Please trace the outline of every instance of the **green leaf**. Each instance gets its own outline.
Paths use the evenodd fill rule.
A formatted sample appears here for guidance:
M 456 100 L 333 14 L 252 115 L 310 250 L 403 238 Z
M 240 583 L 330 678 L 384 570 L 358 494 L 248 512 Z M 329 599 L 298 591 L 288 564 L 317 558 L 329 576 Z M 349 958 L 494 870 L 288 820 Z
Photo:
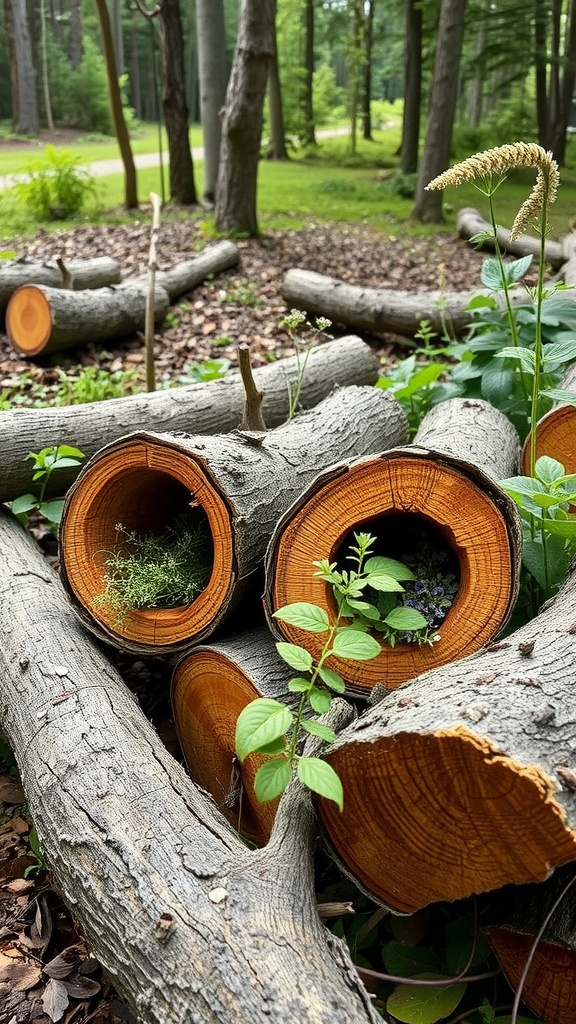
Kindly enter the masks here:
M 573 336 L 569 340 L 559 341 L 545 345 L 543 348 L 542 356 L 544 368 L 547 370 L 552 367 L 559 366 L 572 361 L 576 358 L 576 340 Z
M 440 967 L 438 954 L 427 945 L 409 945 L 396 941 L 391 941 L 382 946 L 382 954 L 386 972 L 398 976 L 411 977 L 415 974 L 427 971 L 437 971 Z
M 510 284 L 516 283 L 523 278 L 530 266 L 533 260 L 533 255 L 527 255 L 506 265 L 505 266 L 505 270 L 507 281 Z
M 384 620 L 387 625 L 393 629 L 400 630 L 416 630 L 425 627 L 428 623 L 424 615 L 415 609 L 407 607 L 398 606 L 390 611 Z
M 291 778 L 292 772 L 290 761 L 283 757 L 270 760 L 261 765 L 254 777 L 254 787 L 257 798 L 260 802 L 266 802 L 275 799 L 285 790 Z
M 386 1008 L 397 1020 L 409 1024 L 434 1024 L 438 1021 L 449 1016 L 456 1008 L 460 1002 L 466 990 L 466 983 L 459 983 L 454 985 L 437 987 L 431 986 L 421 987 L 403 984 L 397 987 L 387 1001 Z
M 557 460 L 548 456 L 544 455 L 537 459 L 535 467 L 537 477 L 545 484 L 549 485 L 563 478 L 565 474 L 564 466 Z
M 306 602 L 296 602 L 278 609 L 272 616 L 282 621 L 311 633 L 321 633 L 327 631 L 330 627 L 329 619 L 326 611 L 322 608 L 316 605 Z
M 570 540 L 576 539 L 576 519 L 575 518 L 563 520 L 556 519 L 552 520 L 548 519 L 542 521 L 541 525 L 545 531 L 552 535 Z
M 377 656 L 381 650 L 380 644 L 369 634 L 350 628 L 344 628 L 336 634 L 333 642 L 332 653 L 339 657 L 360 661 L 369 660 Z
M 332 743 L 336 740 L 336 734 L 331 728 L 320 723 L 314 720 L 302 720 L 302 727 L 312 735 L 319 737 L 327 742 Z
M 545 493 L 545 487 L 541 482 L 533 478 L 524 476 L 516 476 L 518 477 L 507 478 L 499 481 L 501 487 L 507 491 L 510 495 L 519 495 L 532 496 L 537 493 Z
M 394 578 L 391 575 L 373 572 L 366 575 L 365 580 L 367 585 L 378 591 L 391 592 L 404 592 L 403 586 Z
M 76 466 L 80 465 L 78 459 L 67 457 L 59 457 L 52 463 L 51 470 L 53 471 L 65 467 Z
M 319 795 L 336 803 L 341 811 L 343 810 L 343 791 L 341 782 L 335 771 L 327 762 L 318 758 L 302 757 L 298 759 L 297 771 L 298 779 L 308 788 Z
M 403 563 L 397 560 L 391 558 L 379 556 L 374 556 L 366 561 L 364 568 L 366 572 L 382 574 L 389 576 L 400 581 L 414 579 L 414 573 Z
M 521 363 L 521 367 L 524 371 L 533 374 L 535 367 L 535 356 L 533 350 L 520 346 L 518 347 L 506 347 L 495 353 L 497 357 L 517 360 Z
M 62 456 L 69 456 L 75 458 L 81 458 L 81 459 L 85 457 L 84 453 L 77 448 L 67 445 L 63 444 L 58 446 L 57 453 L 59 459 L 61 455 Z
M 445 931 L 445 946 L 446 968 L 451 975 L 456 975 L 464 968 L 468 960 L 474 935 L 474 928 L 472 915 L 467 914 L 450 921 L 447 925 Z M 480 929 L 478 929 L 473 956 L 470 967 L 477 968 L 489 958 L 490 952 L 488 941 Z
M 276 648 L 281 658 L 291 667 L 298 671 L 306 672 L 311 670 L 313 662 L 312 657 L 309 652 L 300 646 L 284 642 L 277 642 Z
M 64 504 L 64 499 L 59 499 L 48 502 L 42 502 L 38 507 L 41 514 L 50 522 L 55 524 L 59 524 L 61 520 Z
M 493 291 L 498 291 L 502 289 L 505 283 L 501 267 L 499 263 L 496 259 L 490 258 L 484 261 L 481 270 L 481 280 L 483 285 Z
M 576 405 L 576 392 L 559 388 L 544 389 L 541 394 L 557 402 L 568 405 Z
M 26 494 L 19 497 L 12 502 L 11 508 L 13 513 L 17 515 L 27 512 L 37 507 L 38 500 L 33 494 Z
M 285 734 L 293 722 L 293 714 L 286 706 L 275 700 L 268 698 L 258 698 L 246 706 L 239 715 L 236 726 L 235 747 L 239 758 L 242 762 L 248 754 L 259 750 Z
M 319 668 L 319 675 L 323 683 L 336 692 L 341 693 L 345 693 L 345 683 L 342 677 L 336 671 L 324 665 Z
M 288 691 L 297 693 L 307 691 L 310 686 L 310 680 L 303 677 L 293 677 L 288 683 Z
M 331 703 L 331 695 L 325 690 L 315 687 L 311 691 L 308 697 L 309 702 L 313 710 L 318 714 L 324 714 L 329 710 Z
M 370 620 L 377 620 L 380 618 L 380 614 L 377 608 L 371 603 L 348 598 L 346 604 L 349 609 L 359 612 L 366 618 Z

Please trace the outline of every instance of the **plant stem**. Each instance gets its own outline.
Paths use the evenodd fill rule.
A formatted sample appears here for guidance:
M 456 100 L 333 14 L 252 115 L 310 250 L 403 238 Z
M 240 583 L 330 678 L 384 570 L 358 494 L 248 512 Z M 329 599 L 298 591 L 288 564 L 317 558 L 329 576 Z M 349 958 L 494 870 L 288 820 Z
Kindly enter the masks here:
M 535 477 L 538 407 L 542 358 L 542 307 L 544 286 L 545 240 L 547 224 L 547 204 L 543 203 L 541 221 L 538 277 L 536 289 L 536 316 L 534 350 L 535 361 L 532 391 L 530 422 L 530 436 L 529 455 L 530 477 Z

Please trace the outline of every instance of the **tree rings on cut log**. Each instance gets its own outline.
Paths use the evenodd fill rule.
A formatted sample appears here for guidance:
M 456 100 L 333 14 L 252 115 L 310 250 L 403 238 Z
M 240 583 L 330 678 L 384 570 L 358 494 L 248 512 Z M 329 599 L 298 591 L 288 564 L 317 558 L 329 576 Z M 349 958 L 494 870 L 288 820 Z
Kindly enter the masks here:
M 515 472 L 519 441 L 506 419 L 485 403 L 454 400 L 439 407 L 425 418 L 415 440 L 431 446 L 427 448 L 414 444 L 331 469 L 320 475 L 283 517 L 273 535 L 266 559 L 266 608 L 271 628 L 285 639 L 306 647 L 318 659 L 323 639 L 272 617 L 275 609 L 302 600 L 322 606 L 333 619 L 337 608 L 329 585 L 314 576 L 313 561 L 323 557 L 346 568 L 346 553 L 356 530 L 368 531 L 377 538 L 376 554 L 402 559 L 408 538 L 422 536 L 437 548 L 442 547 L 455 570 L 459 585 L 453 603 L 438 629 L 441 639 L 434 644 L 398 643 L 394 648 L 384 645 L 381 654 L 370 661 L 332 658 L 330 664 L 342 675 L 352 693 L 368 693 L 378 682 L 391 689 L 426 670 L 477 650 L 496 635 L 511 614 L 518 587 L 520 529 L 515 505 L 494 482 L 493 470 Z M 482 432 L 483 420 L 500 428 L 486 446 L 486 434 Z M 457 457 L 460 449 L 475 463 Z M 480 436 L 469 438 L 471 426 Z M 489 471 L 479 467 L 480 455 Z
M 237 759 L 235 749 L 235 733 L 238 716 L 248 703 L 263 696 L 295 703 L 294 695 L 288 694 L 287 685 L 293 672 L 278 656 L 271 634 L 267 629 L 261 629 L 195 648 L 179 662 L 175 669 L 172 684 L 172 706 L 178 738 L 192 779 L 204 790 L 211 793 L 218 807 L 239 833 L 260 846 L 268 840 L 276 812 L 278 800 L 260 803 L 254 794 L 254 775 L 265 759 L 263 755 L 249 754 L 242 763 Z
M 538 421 L 536 428 L 536 460 L 543 455 L 549 456 L 562 464 L 567 474 L 576 473 L 576 405 L 563 404 L 559 403 Z M 561 384 L 561 388 L 574 393 L 574 402 L 576 403 L 576 362 L 569 367 Z M 531 435 L 529 435 L 524 445 L 522 455 L 522 467 L 525 474 L 530 476 L 530 455 Z

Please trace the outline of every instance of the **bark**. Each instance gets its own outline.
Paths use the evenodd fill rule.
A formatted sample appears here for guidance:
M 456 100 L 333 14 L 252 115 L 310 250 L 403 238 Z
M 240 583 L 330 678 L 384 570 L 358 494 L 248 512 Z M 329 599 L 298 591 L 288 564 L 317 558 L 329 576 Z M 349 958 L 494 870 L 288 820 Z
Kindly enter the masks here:
M 161 0 L 159 12 L 160 41 L 162 74 L 162 105 L 168 139 L 169 161 L 170 198 L 172 202 L 184 205 L 191 205 L 197 203 L 197 198 L 194 180 L 192 154 L 190 148 L 188 110 L 186 98 L 183 38 L 183 31 L 179 0 Z
M 260 846 L 268 840 L 278 805 L 278 800 L 260 804 L 254 793 L 254 775 L 265 759 L 262 755 L 251 754 L 241 764 L 235 754 L 235 729 L 239 714 L 248 703 L 261 696 L 283 701 L 296 706 L 300 696 L 288 693 L 288 682 L 294 673 L 278 655 L 272 635 L 264 626 L 217 641 L 196 647 L 177 664 L 172 681 L 172 706 L 179 742 L 192 778 L 201 788 L 212 795 L 219 809 L 239 833 Z
M 555 459 L 563 465 L 566 473 L 576 473 L 576 362 L 569 366 L 561 385 L 562 389 L 573 392 L 573 404 L 559 403 L 539 420 L 536 427 L 536 459 L 545 455 Z M 522 456 L 522 466 L 524 474 L 530 475 L 530 460 L 531 434 L 529 434 L 523 447 Z
M 301 141 L 304 147 L 314 147 L 316 143 L 314 109 L 313 86 L 315 39 L 315 19 L 314 0 L 305 0 L 303 11 L 304 29 L 304 55 L 302 101 L 304 128 Z
M 400 162 L 400 168 L 404 174 L 413 174 L 417 171 L 420 130 L 422 64 L 422 7 L 416 0 L 406 0 L 406 25 L 404 67 L 404 105 Z
M 369 0 L 365 15 L 364 36 L 365 58 L 363 73 L 363 138 L 372 142 L 372 120 L 371 116 L 372 82 L 373 40 L 373 32 L 375 0 Z
M 59 266 L 48 263 L 40 263 L 25 259 L 3 261 L 0 270 L 0 314 L 4 313 L 11 295 L 23 284 L 36 284 L 59 288 L 66 287 L 64 269 L 72 276 L 72 287 L 76 290 L 99 288 L 120 282 L 121 272 L 119 263 L 110 257 L 96 257 L 92 259 L 78 260 L 68 260 Z
M 534 58 L 536 93 L 536 110 L 538 130 L 538 142 L 543 148 L 548 149 L 550 141 L 549 132 L 549 123 L 550 123 L 547 90 L 547 33 L 548 7 L 540 0 L 534 0 Z
M 212 434 L 235 429 L 241 421 L 244 403 L 244 393 L 239 373 L 232 373 L 223 379 L 147 394 L 131 395 L 123 398 L 63 408 L 29 409 L 13 409 L 0 412 L 0 502 L 10 501 L 31 489 L 30 469 L 25 460 L 29 452 L 59 444 L 72 443 L 89 457 L 114 440 L 137 429 Z M 300 399 L 301 408 L 311 408 L 328 395 L 334 387 L 352 384 L 374 384 L 378 375 L 377 363 L 368 345 L 358 338 L 349 337 L 326 343 L 312 350 L 306 367 Z M 263 414 L 268 427 L 277 426 L 287 418 L 289 407 L 289 388 L 293 389 L 298 379 L 298 365 L 295 357 L 290 357 L 256 369 L 254 375 L 258 388 L 263 391 Z M 63 494 L 78 474 L 78 468 L 61 469 L 46 494 Z
M 241 432 L 213 437 L 163 435 L 138 432 L 116 442 L 99 452 L 83 470 L 67 495 L 61 522 L 61 565 L 65 588 L 89 628 L 115 645 L 138 652 L 175 653 L 210 636 L 261 583 L 260 576 L 266 546 L 279 517 L 320 471 L 347 453 L 351 458 L 399 443 L 408 436 L 406 417 L 396 400 L 380 389 L 351 387 L 334 392 L 318 406 L 268 433 Z M 117 540 L 116 523 L 138 534 L 159 533 L 187 508 L 197 508 L 207 523 L 213 550 L 213 567 L 207 586 L 190 605 L 129 611 L 122 621 L 108 602 L 96 603 L 93 598 L 104 593 L 104 553 L 113 550 Z
M 274 29 L 274 54 L 270 63 L 268 79 L 268 98 L 270 129 L 270 141 L 267 155 L 268 159 L 279 160 L 289 160 L 286 143 L 282 97 L 278 58 L 276 33 Z M 275 0 L 274 20 L 276 17 L 277 5 Z
M 132 152 L 129 135 L 123 113 L 121 96 L 117 72 L 112 30 L 106 0 L 96 0 L 96 4 L 102 38 L 107 74 L 108 88 L 114 128 L 124 168 L 125 180 L 125 209 L 133 209 L 138 207 L 137 182 L 136 169 Z
M 200 91 L 200 110 L 203 135 L 204 157 L 204 177 L 203 196 L 210 201 L 214 200 L 218 173 L 223 109 L 225 105 L 227 80 L 225 22 L 223 0 L 196 0 L 196 20 L 198 43 L 198 68 Z
M 513 240 L 510 237 L 510 231 L 503 227 L 497 226 L 497 240 L 500 248 L 517 257 L 531 254 L 538 260 L 540 253 L 540 238 L 524 234 Z M 458 213 L 456 225 L 459 236 L 468 240 L 478 234 L 485 232 L 492 234 L 493 230 L 492 225 L 482 217 L 479 211 L 471 208 L 463 208 Z M 545 261 L 557 270 L 568 259 L 563 243 L 545 240 Z M 495 247 L 493 237 L 487 237 L 482 244 L 482 248 L 487 248 L 493 251 Z
M 458 900 L 468 895 L 546 879 L 554 867 L 576 860 L 576 787 L 573 772 L 576 712 L 573 680 L 576 669 L 576 565 L 574 561 L 559 594 L 527 625 L 475 655 L 428 672 L 382 700 L 342 734 L 325 757 L 343 780 L 344 813 L 335 817 L 322 801 L 320 813 L 329 841 L 346 867 L 379 901 L 407 914 L 435 901 Z M 354 784 L 361 774 L 362 786 Z
M 58 887 L 84 929 L 94 954 L 102 963 L 141 1024 L 180 1024 L 184 1020 L 213 1024 L 263 1024 L 272 1019 L 324 1024 L 336 1019 L 343 1024 L 381 1021 L 359 981 L 344 946 L 320 925 L 314 902 L 312 863 L 312 812 L 306 795 L 294 788 L 285 796 L 270 845 L 263 851 L 248 851 L 206 797 L 197 790 L 163 746 L 114 669 L 73 618 L 58 581 L 16 520 L 0 517 L 0 556 L 5 569 L 0 584 L 1 667 L 0 725 L 15 751 L 29 807 Z
M 439 628 L 441 639 L 432 645 L 400 642 L 393 648 L 384 643 L 380 655 L 367 662 L 331 657 L 330 662 L 353 693 L 365 696 L 379 683 L 392 690 L 419 673 L 478 649 L 498 633 L 510 616 L 518 589 L 521 529 L 517 508 L 495 481 L 515 473 L 520 448 L 517 434 L 505 416 L 481 400 L 451 399 L 432 409 L 425 417 L 412 444 L 348 463 L 343 462 L 319 475 L 280 520 L 272 536 L 266 558 L 265 607 L 271 629 L 284 640 L 306 646 L 314 658 L 321 656 L 322 639 L 271 617 L 276 608 L 301 600 L 322 606 L 330 616 L 336 608 L 329 585 L 312 574 L 312 562 L 320 557 L 342 562 L 354 530 L 364 529 L 376 536 L 375 553 L 397 558 L 419 546 L 422 529 L 433 544 L 445 551 L 460 584 L 454 600 Z
M 192 290 L 199 284 L 211 275 L 220 273 L 240 263 L 240 252 L 236 244 L 228 240 L 223 240 L 208 247 L 191 260 L 183 262 L 170 269 L 162 271 L 156 271 L 156 282 L 168 293 L 171 303 L 180 296 Z
M 258 236 L 256 208 L 257 178 L 263 120 L 263 107 L 270 63 L 274 52 L 274 0 L 242 0 L 238 36 L 227 93 L 222 133 L 219 173 L 216 192 L 215 223 L 218 230 L 224 232 L 242 232 L 252 237 Z
M 13 99 L 13 129 L 15 134 L 37 136 L 39 131 L 39 121 L 32 47 L 26 4 L 23 0 L 8 0 L 11 4 L 10 15 L 10 26 L 12 31 L 13 47 L 11 55 L 15 61 L 15 75 L 17 91 Z
M 120 285 L 80 292 L 39 285 L 24 285 L 11 296 L 6 312 L 6 331 L 13 346 L 23 355 L 35 356 L 78 346 L 79 343 L 98 342 L 130 335 L 144 328 L 147 290 L 146 284 L 128 282 Z M 154 314 L 156 323 L 160 323 L 168 312 L 170 301 L 167 292 L 157 284 L 154 291 Z
M 72 68 L 74 71 L 78 70 L 82 61 L 83 50 L 82 41 L 82 23 L 81 0 L 70 0 L 70 26 L 68 46 L 69 46 L 69 56 Z

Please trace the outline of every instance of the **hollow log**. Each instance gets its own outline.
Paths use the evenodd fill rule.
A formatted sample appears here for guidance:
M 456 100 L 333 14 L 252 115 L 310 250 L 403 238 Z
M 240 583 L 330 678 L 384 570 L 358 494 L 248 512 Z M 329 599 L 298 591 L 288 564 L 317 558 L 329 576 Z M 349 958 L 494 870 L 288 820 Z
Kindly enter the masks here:
M 243 412 L 244 392 L 240 376 L 236 371 L 223 379 L 173 389 L 62 408 L 0 410 L 0 501 L 6 502 L 32 490 L 30 464 L 24 461 L 29 452 L 60 444 L 74 444 L 89 457 L 114 440 L 137 429 L 212 434 L 232 430 L 240 424 Z M 301 408 L 310 408 L 326 397 L 335 386 L 374 384 L 378 376 L 377 362 L 369 346 L 358 337 L 349 336 L 325 343 L 311 350 L 303 379 L 300 400 Z M 277 426 L 287 418 L 289 407 L 289 387 L 293 389 L 298 378 L 298 364 L 295 357 L 288 357 L 254 370 L 256 385 L 263 393 L 262 411 L 268 427 Z M 63 494 L 79 473 L 76 467 L 59 470 L 52 480 L 47 494 Z
M 522 1000 L 540 1018 L 548 1024 L 572 1024 L 576 1019 L 576 941 L 574 884 L 563 897 L 563 892 L 574 878 L 575 870 L 574 865 L 568 865 L 555 871 L 549 880 L 538 884 L 506 888 L 493 896 L 492 922 L 483 929 L 494 952 L 513 990 L 517 989 L 528 957 L 544 922 L 556 903 L 560 899 L 538 943 L 522 989 Z
M 65 271 L 70 275 L 73 290 L 97 289 L 110 285 L 119 284 L 121 277 L 121 269 L 117 261 L 110 257 L 96 257 L 91 259 L 66 260 L 62 265 L 38 262 L 25 259 L 7 260 L 0 263 L 0 315 L 4 314 L 10 298 L 19 287 L 26 284 L 35 284 L 58 288 L 65 287 Z
M 74 617 L 58 580 L 18 522 L 0 513 L 0 600 L 1 664 L 0 725 L 15 752 L 28 804 L 56 884 L 84 930 L 92 949 L 141 1024 L 182 1024 L 183 1020 L 208 1024 L 264 1024 L 272 1019 L 311 1024 L 380 1022 L 341 942 L 321 927 L 315 907 L 312 862 L 313 815 L 306 794 L 294 786 L 282 804 L 271 841 L 264 851 L 248 851 L 210 800 L 195 787 L 161 743 L 119 675 Z
M 184 294 L 192 290 L 209 276 L 213 274 L 218 274 L 240 263 L 240 253 L 237 245 L 229 240 L 223 240 L 206 248 L 191 260 L 184 261 L 169 269 L 156 271 L 156 282 L 168 293 L 171 303 Z
M 119 285 L 80 292 L 51 288 L 41 285 L 23 285 L 10 298 L 6 312 L 6 331 L 13 346 L 22 355 L 35 356 L 74 347 L 87 342 L 97 342 L 130 335 L 144 328 L 147 285 L 128 282 Z M 168 311 L 170 302 L 167 292 L 157 284 L 154 291 L 154 323 L 162 322 Z
M 576 362 L 569 367 L 561 385 L 563 389 L 574 392 L 574 405 L 558 403 L 538 421 L 536 428 L 536 459 L 543 455 L 549 456 L 562 463 L 567 473 L 576 473 Z M 525 475 L 530 475 L 530 456 L 531 434 L 524 443 L 522 454 L 522 467 Z
M 322 606 L 332 618 L 337 610 L 330 586 L 313 575 L 313 561 L 321 557 L 346 565 L 343 559 L 355 529 L 371 532 L 377 539 L 376 553 L 402 559 L 403 552 L 419 546 L 422 531 L 435 546 L 445 550 L 459 583 L 455 599 L 439 629 L 441 640 L 435 644 L 399 643 L 393 648 L 383 644 L 382 653 L 367 663 L 332 657 L 330 663 L 346 680 L 350 692 L 366 696 L 378 682 L 391 690 L 419 673 L 479 649 L 499 632 L 510 616 L 518 591 L 521 532 L 517 507 L 495 482 L 516 471 L 519 451 L 518 435 L 505 416 L 482 400 L 451 399 L 432 409 L 424 418 L 413 444 L 328 469 L 317 477 L 279 521 L 271 539 L 266 558 L 265 606 L 271 630 L 283 638 L 306 647 L 316 659 L 321 651 L 322 638 L 272 618 L 274 610 L 299 600 Z
M 401 913 L 411 913 L 433 902 L 458 900 L 469 895 L 546 879 L 553 868 L 576 860 L 576 790 L 574 765 L 576 698 L 573 683 L 576 666 L 576 561 L 557 596 L 528 624 L 476 654 L 421 675 L 362 715 L 357 726 L 347 727 L 325 756 L 344 783 L 344 813 L 335 816 L 323 801 L 318 809 L 328 840 L 341 864 L 377 899 Z
M 300 696 L 288 693 L 288 682 L 295 672 L 278 656 L 272 635 L 266 627 L 257 629 L 198 646 L 178 662 L 173 675 L 171 692 L 174 721 L 180 745 L 192 778 L 200 787 L 211 794 L 219 808 L 236 830 L 252 842 L 262 845 L 269 837 L 279 800 L 261 803 L 254 794 L 254 776 L 264 760 L 263 755 L 251 754 L 241 764 L 235 754 L 235 729 L 239 714 L 248 703 L 262 695 L 295 706 Z
M 138 652 L 173 653 L 211 636 L 258 583 L 267 542 L 280 516 L 317 474 L 344 454 L 368 454 L 407 437 L 407 420 L 398 402 L 387 393 L 372 387 L 338 389 L 315 408 L 268 433 L 244 432 L 215 436 L 183 436 L 137 432 L 108 446 L 92 458 L 66 496 L 60 535 L 63 580 L 72 600 L 88 627 L 114 644 Z M 95 603 L 94 599 L 105 591 L 105 555 L 117 545 L 117 523 L 135 534 L 160 533 L 192 504 L 206 520 L 213 551 L 212 573 L 206 587 L 190 605 L 129 611 L 122 622 L 109 602 Z
M 494 250 L 493 227 L 481 214 L 478 210 L 471 208 L 463 208 L 458 213 L 456 223 L 457 231 L 460 237 L 468 240 L 479 234 L 486 234 L 479 247 Z M 532 255 L 538 260 L 540 253 L 541 242 L 540 238 L 523 233 L 517 238 L 511 239 L 509 230 L 501 226 L 497 226 L 496 235 L 499 247 L 506 252 L 516 257 Z M 547 239 L 545 243 L 545 260 L 551 267 L 558 269 L 568 258 L 564 244 Z M 472 243 L 478 248 L 478 243 Z

